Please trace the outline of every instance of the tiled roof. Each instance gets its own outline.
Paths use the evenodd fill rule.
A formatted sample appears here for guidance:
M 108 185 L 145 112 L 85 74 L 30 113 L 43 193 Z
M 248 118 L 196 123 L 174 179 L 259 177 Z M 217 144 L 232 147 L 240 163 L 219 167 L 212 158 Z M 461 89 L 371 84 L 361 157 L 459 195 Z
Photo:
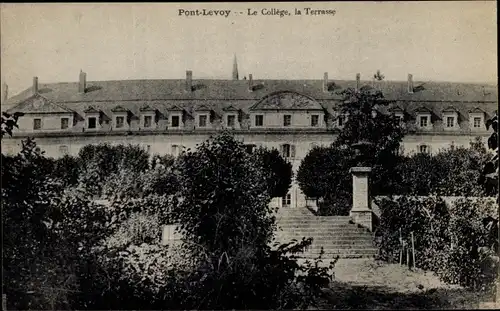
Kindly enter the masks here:
M 26 113 L 74 113 L 69 109 L 61 106 L 52 102 L 48 99 L 41 95 L 37 94 L 30 97 L 25 100 L 25 101 L 18 105 L 17 110 L 22 111 Z
M 39 84 L 39 93 L 48 100 L 66 109 L 81 113 L 90 106 L 107 114 L 112 114 L 111 109 L 119 105 L 136 115 L 140 114 L 140 108 L 146 105 L 161 113 L 174 110 L 183 110 L 190 114 L 199 105 L 204 105 L 219 115 L 229 108 L 248 113 L 251 107 L 261 101 L 285 94 L 294 94 L 313 99 L 306 105 L 316 105 L 316 102 L 328 112 L 332 113 L 340 98 L 338 92 L 349 87 L 356 87 L 356 81 L 331 80 L 329 85 L 336 85 L 327 92 L 323 92 L 323 80 L 253 80 L 254 87 L 252 93 L 248 89 L 248 80 L 193 80 L 193 92 L 185 91 L 185 80 L 146 80 L 100 81 L 87 82 L 87 92 L 78 93 L 78 83 Z M 439 117 L 444 109 L 452 106 L 465 116 L 471 109 L 478 108 L 491 115 L 497 108 L 497 88 L 493 85 L 435 82 L 414 82 L 414 93 L 408 93 L 407 82 L 382 81 L 374 83 L 362 81 L 362 85 L 372 85 L 382 91 L 386 99 L 390 100 L 406 112 L 412 114 L 418 109 L 427 108 Z M 30 88 L 7 100 L 7 105 L 15 105 L 10 111 L 19 111 L 23 106 L 16 105 L 32 97 Z

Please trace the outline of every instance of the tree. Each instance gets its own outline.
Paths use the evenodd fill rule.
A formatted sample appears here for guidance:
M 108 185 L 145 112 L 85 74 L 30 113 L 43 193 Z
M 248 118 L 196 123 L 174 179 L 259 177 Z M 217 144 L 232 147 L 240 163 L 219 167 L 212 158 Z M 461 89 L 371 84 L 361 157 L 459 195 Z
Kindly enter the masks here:
M 18 112 L 13 113 L 15 114 L 11 114 L 6 112 L 2 112 L 1 131 L 1 138 L 3 138 L 5 134 L 7 134 L 12 137 L 12 132 L 14 128 L 14 127 L 18 128 L 17 122 L 19 118 L 20 117 L 24 115 L 25 114 Z
M 263 165 L 255 165 L 255 156 L 247 152 L 242 144 L 226 133 L 198 145 L 196 150 L 187 152 L 179 158 L 179 175 L 180 195 L 183 199 L 174 211 L 187 248 L 197 259 L 196 269 L 175 287 L 183 288 L 172 303 L 184 302 L 176 308 L 227 309 L 247 309 L 292 308 L 300 307 L 303 300 L 315 297 L 314 293 L 318 293 L 316 286 L 327 279 L 320 268 L 305 269 L 305 276 L 298 276 L 299 267 L 295 260 L 284 255 L 302 250 L 306 245 L 310 245 L 310 241 L 286 244 L 273 251 L 269 245 L 275 228 L 275 220 L 269 204 L 271 198 L 268 189 L 268 177 Z M 309 288 L 313 292 L 304 292 Z
M 491 127 L 493 131 L 488 139 L 488 147 L 492 152 L 489 158 L 484 167 L 481 175 L 480 182 L 484 187 L 486 192 L 490 195 L 495 195 L 498 193 L 499 159 L 499 153 L 498 148 L 499 144 L 498 127 L 498 114 L 496 113 L 492 118 L 487 121 L 486 125 L 488 130 Z
M 395 173 L 395 167 L 400 160 L 398 153 L 400 144 L 404 135 L 404 131 L 396 117 L 382 111 L 389 103 L 380 91 L 364 85 L 359 91 L 349 88 L 339 93 L 343 99 L 339 107 L 341 112 L 349 117 L 332 146 L 328 148 L 311 150 L 301 163 L 297 177 L 301 188 L 305 194 L 324 197 L 327 209 L 345 214 L 351 203 L 351 177 L 348 169 L 354 166 L 372 166 L 371 183 L 372 194 L 384 194 L 392 191 L 400 182 L 399 178 Z
M 272 198 L 277 197 L 283 197 L 287 194 L 290 187 L 293 174 L 292 165 L 281 156 L 278 150 L 275 149 L 269 150 L 265 148 L 258 148 L 254 154 L 257 162 L 261 164 L 263 172 L 266 172 L 269 193 Z

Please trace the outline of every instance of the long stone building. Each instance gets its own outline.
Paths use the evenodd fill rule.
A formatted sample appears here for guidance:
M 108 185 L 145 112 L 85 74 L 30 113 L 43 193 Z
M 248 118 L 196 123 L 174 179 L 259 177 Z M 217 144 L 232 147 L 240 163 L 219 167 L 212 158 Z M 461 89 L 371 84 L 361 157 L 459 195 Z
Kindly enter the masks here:
M 488 133 L 484 122 L 497 110 L 498 98 L 497 86 L 493 85 L 435 82 L 416 82 L 409 73 L 407 81 L 362 81 L 359 74 L 351 81 L 329 79 L 327 73 L 319 80 L 259 80 L 249 76 L 239 80 L 236 62 L 230 80 L 194 79 L 192 71 L 186 71 L 186 79 L 152 80 L 87 81 L 86 73 L 80 72 L 78 82 L 42 83 L 35 76 L 31 87 L 10 99 L 4 91 L 2 106 L 12 107 L 7 111 L 24 113 L 12 138 L 3 138 L 2 153 L 16 153 L 20 148 L 22 138 L 33 137 L 48 156 L 59 157 L 67 154 L 76 155 L 84 145 L 100 143 L 125 144 L 139 144 L 154 154 L 179 154 L 183 148 L 193 148 L 211 135 L 227 129 L 246 144 L 279 149 L 284 157 L 290 160 L 295 172 L 310 149 L 317 145 L 327 145 L 333 142 L 348 117 L 341 114 L 338 108 L 340 97 L 337 93 L 346 88 L 359 88 L 366 84 L 381 90 L 386 98 L 392 101 L 389 111 L 399 116 L 409 131 L 403 142 L 404 152 L 435 152 L 452 144 L 467 146 L 477 135 L 486 140 Z M 272 204 L 294 207 L 305 205 L 305 197 L 295 183 L 286 197 L 274 200 Z

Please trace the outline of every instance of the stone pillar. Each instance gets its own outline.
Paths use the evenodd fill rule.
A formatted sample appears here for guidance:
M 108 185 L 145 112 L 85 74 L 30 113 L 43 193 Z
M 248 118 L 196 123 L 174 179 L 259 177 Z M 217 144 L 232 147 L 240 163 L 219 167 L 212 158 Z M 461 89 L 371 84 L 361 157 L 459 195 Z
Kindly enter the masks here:
M 353 177 L 353 197 L 352 208 L 350 212 L 350 216 L 355 223 L 363 226 L 372 231 L 372 215 L 371 202 L 369 190 L 369 174 L 371 171 L 371 167 L 352 167 L 350 171 Z

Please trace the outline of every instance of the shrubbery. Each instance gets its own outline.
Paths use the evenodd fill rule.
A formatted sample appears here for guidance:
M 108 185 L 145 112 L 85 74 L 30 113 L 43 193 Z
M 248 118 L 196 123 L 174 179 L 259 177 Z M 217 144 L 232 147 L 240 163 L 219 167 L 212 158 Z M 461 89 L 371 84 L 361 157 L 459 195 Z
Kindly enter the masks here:
M 45 158 L 30 139 L 26 142 L 21 153 L 15 157 L 2 157 L 2 182 L 9 185 L 2 188 L 2 197 L 7 205 L 2 211 L 4 230 L 4 274 L 8 279 L 5 288 L 10 308 L 61 309 L 125 309 L 264 308 L 287 308 L 304 307 L 315 301 L 321 287 L 329 281 L 330 268 L 320 268 L 316 265 L 299 266 L 292 255 L 310 245 L 310 240 L 284 245 L 275 250 L 269 247 L 275 222 L 269 207 L 270 196 L 288 189 L 291 177 L 288 164 L 272 152 L 246 153 L 243 145 L 226 134 L 204 143 L 195 151 L 185 153 L 178 159 L 156 156 L 149 164 L 147 152 L 137 147 L 103 145 L 83 148 L 78 157 L 66 157 L 56 160 Z M 181 222 L 186 244 L 174 247 L 160 245 L 161 225 Z M 107 206 L 98 204 L 92 199 L 104 196 L 109 199 Z
M 398 261 L 401 247 L 399 239 L 401 234 L 404 242 L 411 247 L 410 232 L 414 232 L 415 242 L 416 266 L 422 268 L 436 272 L 441 279 L 447 282 L 467 286 L 486 289 L 490 288 L 497 275 L 498 267 L 498 259 L 495 255 L 494 242 L 496 238 L 491 236 L 483 221 L 488 215 L 492 207 L 493 202 L 481 199 L 461 199 L 455 202 L 448 207 L 443 200 L 435 198 L 400 197 L 396 199 L 382 199 L 378 204 L 381 212 L 379 229 L 377 229 L 376 238 L 383 259 L 391 261 Z
M 418 153 L 407 156 L 394 156 L 391 171 L 380 165 L 373 166 L 370 178 L 372 195 L 414 195 L 425 196 L 429 195 L 452 196 L 477 196 L 492 195 L 494 188 L 486 192 L 480 181 L 482 169 L 489 157 L 483 142 L 478 138 L 468 148 L 462 147 L 452 147 L 442 150 L 434 155 Z M 352 201 L 352 176 L 349 172 L 349 168 L 356 165 L 355 155 L 350 148 L 337 148 L 333 146 L 315 148 L 308 153 L 302 162 L 298 172 L 297 178 L 299 185 L 306 196 L 320 198 L 319 211 L 321 215 L 348 215 Z

